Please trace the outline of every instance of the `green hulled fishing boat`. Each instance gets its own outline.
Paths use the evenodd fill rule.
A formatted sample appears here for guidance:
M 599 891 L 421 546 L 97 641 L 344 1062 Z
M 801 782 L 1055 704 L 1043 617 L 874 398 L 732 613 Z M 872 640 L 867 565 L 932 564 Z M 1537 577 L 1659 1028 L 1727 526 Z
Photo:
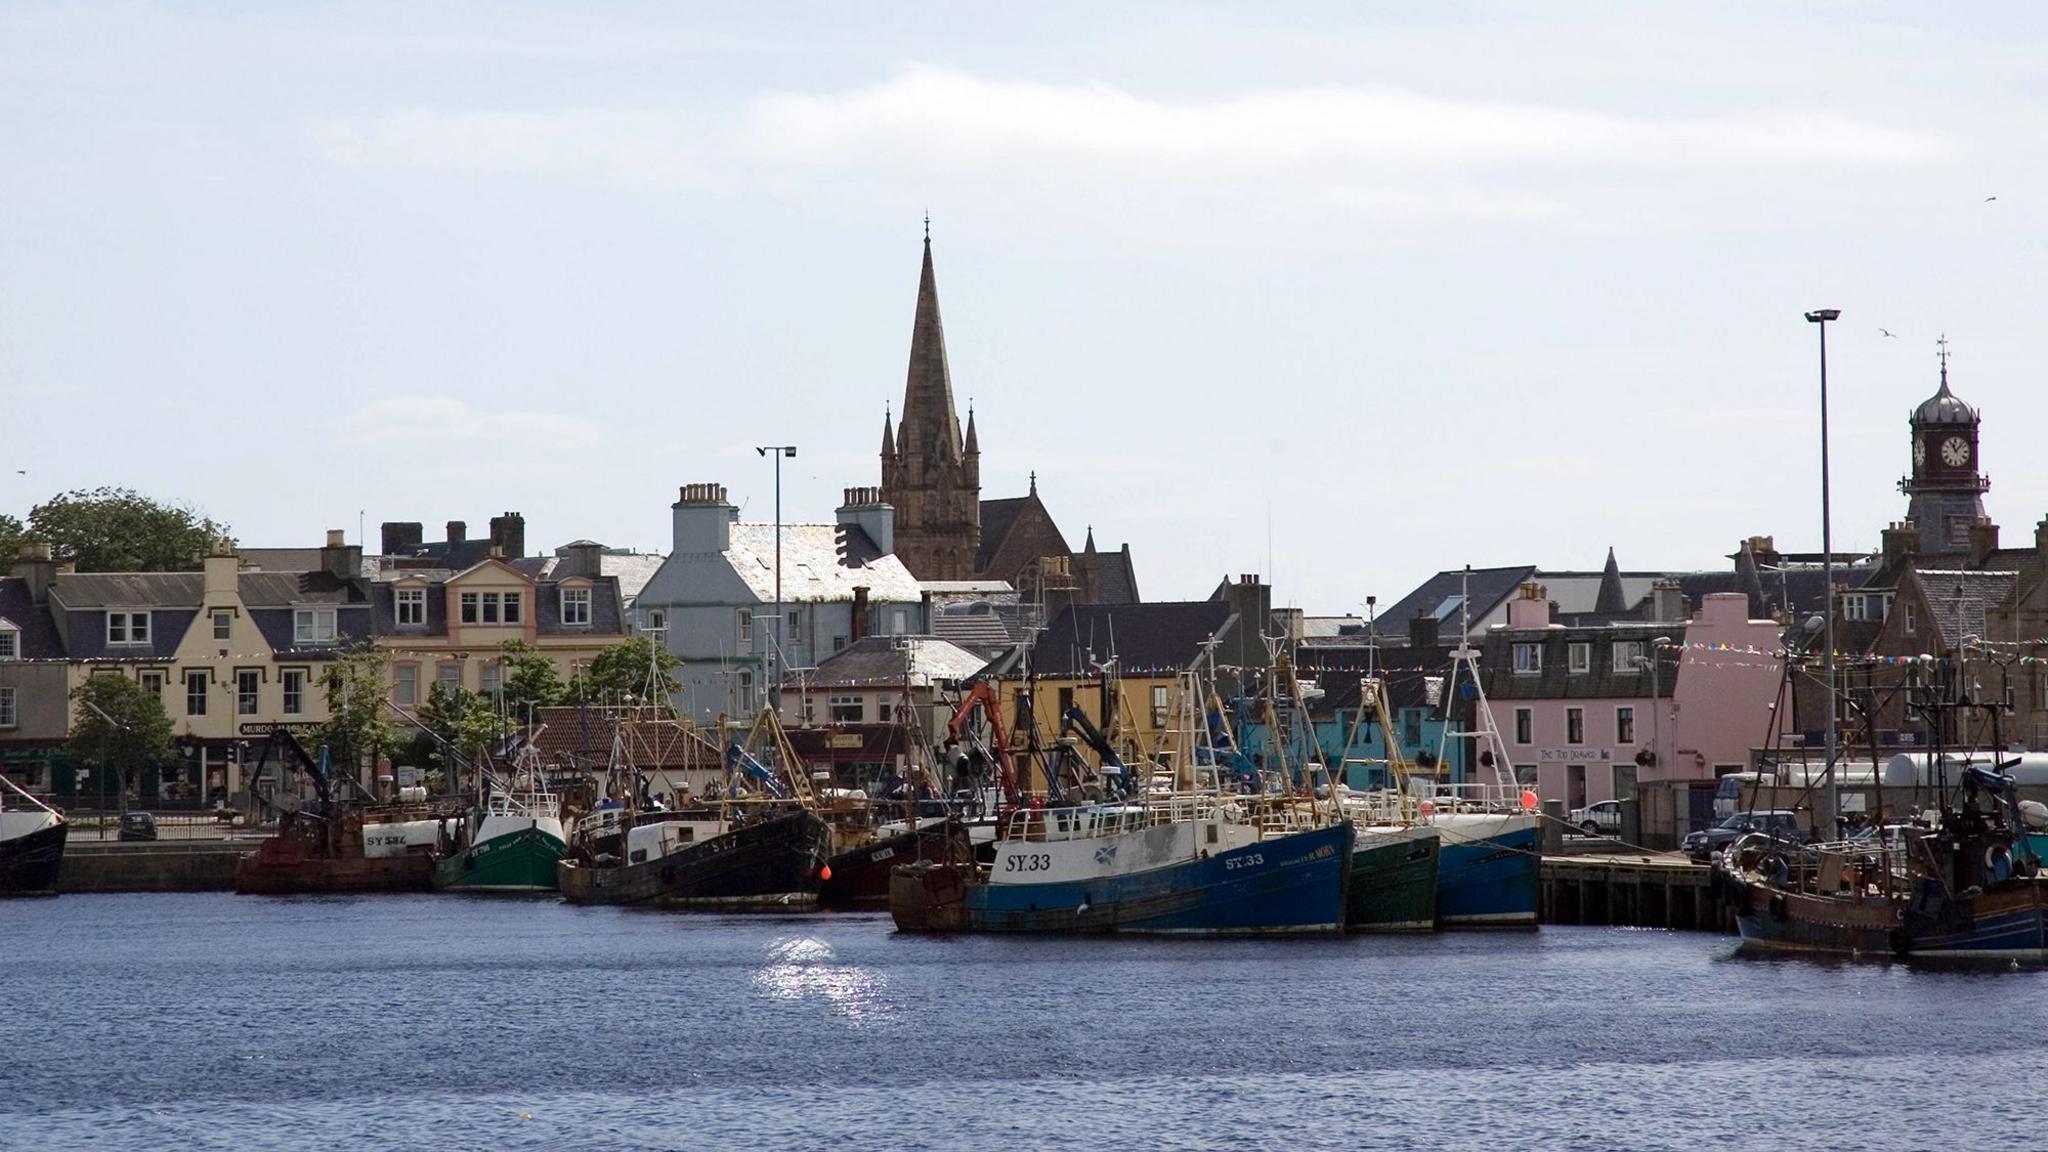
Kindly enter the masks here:
M 493 790 L 482 807 L 472 810 L 465 822 L 456 849 L 437 861 L 433 876 L 434 888 L 443 890 L 509 892 L 557 891 L 557 864 L 568 851 L 557 799 L 545 793 L 512 793 Z
M 1436 829 L 1426 826 L 1374 826 L 1360 824 L 1351 858 L 1345 926 L 1350 931 L 1431 931 L 1435 925 L 1440 837 Z

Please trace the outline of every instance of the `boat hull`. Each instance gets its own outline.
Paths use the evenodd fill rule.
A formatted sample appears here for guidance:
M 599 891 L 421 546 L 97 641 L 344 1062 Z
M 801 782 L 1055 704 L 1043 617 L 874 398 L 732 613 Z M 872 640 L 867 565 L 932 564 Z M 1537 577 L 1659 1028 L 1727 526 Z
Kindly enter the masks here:
M 817 900 L 821 907 L 845 909 L 881 909 L 889 906 L 891 877 L 896 867 L 920 860 L 962 862 L 974 855 L 965 824 L 949 819 L 872 842 L 831 857 L 826 864 L 828 872 L 818 888 Z
M 1433 930 L 1436 924 L 1440 837 L 1433 827 L 1360 829 L 1352 852 L 1346 910 L 1346 928 L 1352 931 L 1384 932 Z
M 1991 888 L 1967 897 L 1950 901 L 1934 890 L 1907 908 L 1898 937 L 1900 951 L 1915 959 L 2001 960 L 2048 961 L 2048 884 L 2034 879 Z
M 1731 908 L 1744 948 L 1753 951 L 1816 953 L 1850 956 L 1886 957 L 1893 953 L 1900 920 L 1897 904 L 1883 898 L 1826 897 L 1796 892 L 1784 892 L 1726 871 L 1723 864 L 1715 864 L 1716 881 Z
M 481 842 L 437 861 L 431 882 L 439 890 L 485 892 L 552 892 L 558 889 L 557 866 L 567 852 L 563 839 L 531 825 Z
M 68 831 L 68 823 L 58 820 L 36 830 L 0 841 L 0 896 L 48 895 L 55 893 Z
M 265 854 L 262 846 L 238 859 L 235 870 L 236 891 L 241 894 L 287 895 L 430 891 L 432 887 L 433 858 L 418 852 L 382 858 L 304 856 L 286 853 Z
M 892 876 L 890 912 L 902 931 L 1075 934 L 1278 935 L 1341 932 L 1355 829 L 1345 824 L 1297 833 L 1152 869 L 1089 878 L 1038 883 L 989 883 L 973 879 L 965 865 L 924 863 L 898 868 Z
M 1531 927 L 1537 925 L 1540 858 L 1536 815 L 1459 814 L 1438 816 L 1432 825 L 1443 835 L 1438 866 L 1437 923 L 1443 927 Z
M 572 903 L 717 908 L 782 908 L 815 903 L 828 848 L 829 828 L 815 816 L 801 812 L 739 827 L 680 851 L 642 863 L 603 867 L 584 861 L 564 858 L 557 867 L 558 884 L 565 899 Z

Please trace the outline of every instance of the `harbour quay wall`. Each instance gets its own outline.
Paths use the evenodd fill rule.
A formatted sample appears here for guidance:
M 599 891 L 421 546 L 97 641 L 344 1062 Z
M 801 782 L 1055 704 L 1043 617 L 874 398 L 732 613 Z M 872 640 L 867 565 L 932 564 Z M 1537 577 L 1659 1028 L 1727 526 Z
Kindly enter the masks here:
M 1731 912 L 1711 889 L 1711 867 L 1673 856 L 1545 856 L 1539 872 L 1539 921 L 1545 924 L 1633 926 L 1731 933 L 1736 931 Z
M 235 862 L 239 856 L 252 849 L 252 844 L 217 841 L 120 843 L 100 844 L 91 842 L 67 844 L 56 885 L 60 892 L 180 892 L 233 890 Z

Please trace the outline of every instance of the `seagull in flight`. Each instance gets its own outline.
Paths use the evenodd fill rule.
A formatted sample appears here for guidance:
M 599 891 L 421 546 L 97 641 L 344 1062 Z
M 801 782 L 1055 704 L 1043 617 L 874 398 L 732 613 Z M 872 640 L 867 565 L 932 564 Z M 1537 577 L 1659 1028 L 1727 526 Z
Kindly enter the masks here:
M 1998 200 L 1997 196 L 1993 195 L 1985 198 L 1984 202 L 1990 202 Z
M 1883 337 L 1890 338 L 1896 338 L 1895 334 L 1884 328 L 1880 327 L 1879 331 Z

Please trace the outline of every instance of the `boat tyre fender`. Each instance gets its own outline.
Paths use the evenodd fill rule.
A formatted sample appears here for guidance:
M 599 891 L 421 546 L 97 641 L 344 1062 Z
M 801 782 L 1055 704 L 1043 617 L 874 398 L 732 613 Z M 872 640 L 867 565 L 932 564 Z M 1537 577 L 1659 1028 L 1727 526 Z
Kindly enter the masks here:
M 1994 845 L 1986 849 L 1985 856 L 1986 875 L 1992 882 L 2000 882 L 2010 879 L 2013 874 L 2012 858 L 2008 849 L 2002 845 Z

